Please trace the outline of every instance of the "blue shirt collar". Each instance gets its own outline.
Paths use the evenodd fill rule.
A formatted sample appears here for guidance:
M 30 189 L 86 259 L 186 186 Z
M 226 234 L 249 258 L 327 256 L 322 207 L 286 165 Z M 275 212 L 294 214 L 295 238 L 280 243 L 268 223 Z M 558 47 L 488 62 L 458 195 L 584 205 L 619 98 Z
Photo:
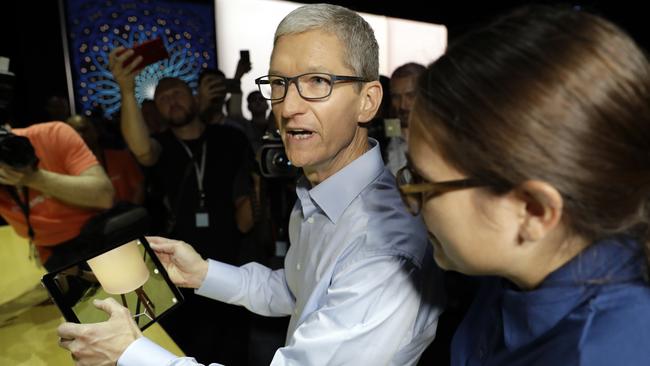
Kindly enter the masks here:
M 594 285 L 613 284 L 624 282 L 641 281 L 645 268 L 645 262 L 638 243 L 629 238 L 610 238 L 593 244 L 559 269 L 549 275 L 537 289 L 532 291 L 518 291 L 504 284 L 501 312 L 503 319 L 504 342 L 509 349 L 515 349 L 533 341 L 552 328 L 576 307 L 591 296 L 596 289 Z
M 356 197 L 384 171 L 384 165 L 378 143 L 375 139 L 369 138 L 370 149 L 333 175 L 309 190 L 309 183 L 304 176 L 299 180 L 296 191 L 302 207 L 303 217 L 310 217 L 316 209 L 320 209 L 334 225 L 345 210 Z

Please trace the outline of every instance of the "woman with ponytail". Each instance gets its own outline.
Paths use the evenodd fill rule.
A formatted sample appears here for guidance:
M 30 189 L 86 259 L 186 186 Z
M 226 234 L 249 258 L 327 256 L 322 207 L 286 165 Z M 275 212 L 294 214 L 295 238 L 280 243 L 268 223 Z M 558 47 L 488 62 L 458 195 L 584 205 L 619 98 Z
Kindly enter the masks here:
M 569 8 L 533 6 L 517 10 L 451 44 L 446 54 L 427 68 L 419 83 L 419 93 L 410 123 L 409 164 L 396 175 L 404 201 L 413 214 L 421 213 L 428 227 L 437 263 L 443 268 L 481 277 L 482 287 L 452 341 L 452 365 L 650 365 L 650 288 L 648 282 L 648 239 L 650 216 L 650 69 L 643 51 L 620 29 L 603 18 Z

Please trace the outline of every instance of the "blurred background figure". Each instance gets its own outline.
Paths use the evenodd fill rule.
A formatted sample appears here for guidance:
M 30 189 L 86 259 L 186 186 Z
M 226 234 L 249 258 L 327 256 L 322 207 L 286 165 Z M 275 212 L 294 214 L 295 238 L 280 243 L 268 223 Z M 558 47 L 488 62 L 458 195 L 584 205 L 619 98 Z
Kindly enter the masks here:
M 101 146 L 98 131 L 93 122 L 87 117 L 80 115 L 74 115 L 66 120 L 67 124 L 76 130 L 104 168 L 115 190 L 115 201 L 124 201 L 140 205 L 144 202 L 144 188 L 143 175 L 138 165 L 128 149 L 105 148 Z
M 205 124 L 220 124 L 242 129 L 241 123 L 237 119 L 243 119 L 242 104 L 241 77 L 251 70 L 251 65 L 249 60 L 241 59 L 238 62 L 234 77 L 233 79 L 227 79 L 225 75 L 221 70 L 215 69 L 203 69 L 199 75 L 198 98 L 199 117 Z M 224 109 L 225 107 L 228 112 L 227 116 Z M 227 96 L 228 106 L 225 105 Z
M 274 125 L 273 121 L 269 122 L 268 116 L 269 106 L 268 102 L 259 91 L 252 91 L 247 97 L 247 107 L 252 116 L 251 120 L 245 122 L 248 126 L 245 131 L 254 152 L 257 152 L 262 143 L 262 138 L 269 128 L 269 124 Z
M 150 99 L 147 99 L 142 102 L 141 106 L 141 110 L 145 123 L 151 135 L 157 134 L 165 131 L 168 127 L 164 120 L 162 118 L 156 106 L 154 101 Z
M 47 121 L 65 121 L 70 115 L 70 108 L 69 103 L 67 98 L 57 95 L 53 95 L 48 98 L 45 105 L 45 110 L 47 114 Z
M 395 175 L 400 168 L 406 165 L 406 154 L 408 138 L 409 122 L 410 115 L 415 99 L 417 88 L 417 82 L 419 77 L 425 69 L 423 65 L 415 63 L 407 63 L 395 69 L 390 78 L 390 91 L 391 105 L 394 114 L 399 120 L 399 128 L 401 132 L 400 136 L 391 137 L 387 147 L 387 165 L 390 171 Z

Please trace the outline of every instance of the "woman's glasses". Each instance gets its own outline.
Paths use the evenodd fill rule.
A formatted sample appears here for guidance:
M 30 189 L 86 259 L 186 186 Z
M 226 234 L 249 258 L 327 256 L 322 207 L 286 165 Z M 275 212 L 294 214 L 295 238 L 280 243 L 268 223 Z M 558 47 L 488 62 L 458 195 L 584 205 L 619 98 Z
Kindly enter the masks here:
M 412 215 L 418 215 L 422 208 L 425 198 L 429 199 L 451 191 L 482 186 L 486 186 L 486 184 L 481 182 L 476 179 L 470 178 L 437 182 L 428 182 L 407 165 L 400 169 L 396 175 L 396 182 L 403 201 Z

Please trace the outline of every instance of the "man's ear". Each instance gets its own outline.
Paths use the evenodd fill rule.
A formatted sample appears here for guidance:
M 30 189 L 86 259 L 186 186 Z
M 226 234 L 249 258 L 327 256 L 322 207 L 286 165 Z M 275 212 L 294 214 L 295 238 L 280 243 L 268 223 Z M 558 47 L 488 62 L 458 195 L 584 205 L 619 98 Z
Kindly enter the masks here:
M 370 121 L 374 118 L 381 104 L 383 93 L 382 87 L 379 81 L 373 81 L 365 84 L 361 92 L 362 99 L 360 105 L 358 118 L 358 122 L 363 123 Z
M 533 180 L 529 180 L 520 185 L 516 190 L 518 198 L 523 202 L 521 214 L 522 219 L 519 230 L 519 243 L 535 242 L 544 238 L 559 225 L 562 216 L 563 208 L 563 200 L 561 195 L 557 189 L 548 183 L 541 181 Z

